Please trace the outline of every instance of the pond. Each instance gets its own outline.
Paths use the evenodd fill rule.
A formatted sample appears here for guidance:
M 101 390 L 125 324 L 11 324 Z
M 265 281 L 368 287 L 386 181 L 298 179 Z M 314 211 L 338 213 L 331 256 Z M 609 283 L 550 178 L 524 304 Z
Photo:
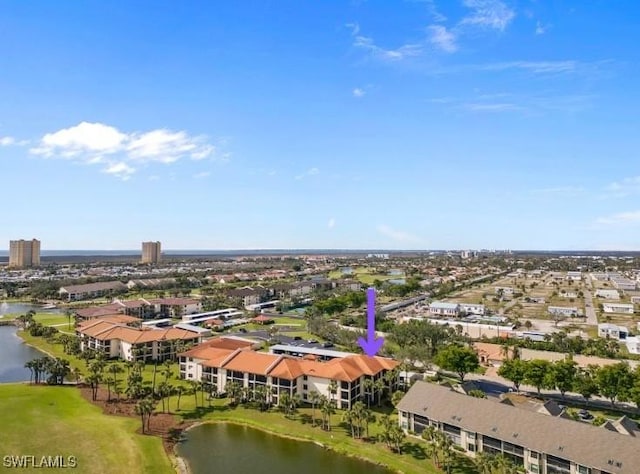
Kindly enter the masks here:
M 57 308 L 51 309 L 45 309 L 40 305 L 35 305 L 30 303 L 14 302 L 0 302 L 0 319 L 3 315 L 10 314 L 24 314 L 30 310 L 33 310 L 37 312 L 58 313 L 62 313 L 63 311 Z
M 189 464 L 192 474 L 206 474 L 210 473 L 223 474 L 242 473 L 263 474 L 360 474 L 364 472 L 368 474 L 390 474 L 389 470 L 367 462 L 341 455 L 312 443 L 293 440 L 269 434 L 253 428 L 227 423 L 211 423 L 200 425 L 186 432 L 186 440 L 178 445 L 178 454 Z
M 29 381 L 30 377 L 30 371 L 24 367 L 25 363 L 35 358 L 46 356 L 45 354 L 23 343 L 22 339 L 16 334 L 17 330 L 16 326 L 0 326 L 0 383 L 13 382 Z

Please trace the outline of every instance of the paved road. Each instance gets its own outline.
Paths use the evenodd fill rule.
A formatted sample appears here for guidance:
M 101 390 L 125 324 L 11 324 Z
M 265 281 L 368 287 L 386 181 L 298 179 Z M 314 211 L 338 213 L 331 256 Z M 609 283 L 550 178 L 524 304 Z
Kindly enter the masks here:
M 586 287 L 583 291 L 584 295 L 585 306 L 585 310 L 586 322 L 588 325 L 597 326 L 598 322 L 596 312 L 593 305 L 593 299 L 590 291 Z
M 513 388 L 513 384 L 509 381 L 498 376 L 491 376 L 475 374 L 468 374 L 464 380 L 475 380 L 489 396 L 499 396 L 500 393 L 504 393 Z M 582 406 L 585 405 L 585 400 L 581 395 L 573 393 L 566 393 L 564 400 L 557 391 L 545 390 L 541 390 L 541 396 L 546 399 L 554 399 L 562 404 L 563 401 Z M 588 404 L 588 408 L 610 409 L 611 405 L 610 400 L 599 396 L 591 398 Z M 638 410 L 632 403 L 616 402 L 616 409 L 631 414 L 637 414 Z M 520 385 L 520 392 L 532 396 L 537 396 L 537 391 L 535 387 L 524 385 Z

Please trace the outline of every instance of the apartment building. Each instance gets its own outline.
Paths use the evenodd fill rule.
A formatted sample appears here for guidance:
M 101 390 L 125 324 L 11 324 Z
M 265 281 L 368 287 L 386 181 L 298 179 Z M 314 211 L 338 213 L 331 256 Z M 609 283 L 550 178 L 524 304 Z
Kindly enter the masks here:
M 109 358 L 118 358 L 129 361 L 162 361 L 176 358 L 176 352 L 183 350 L 186 344 L 196 344 L 202 341 L 207 334 L 197 328 L 189 329 L 175 327 L 167 328 L 140 328 L 132 327 L 127 324 L 98 319 L 80 324 L 76 329 L 76 335 L 80 338 L 81 350 L 90 349 L 102 352 Z
M 150 241 L 148 242 L 142 242 L 142 254 L 141 263 L 146 264 L 156 264 L 160 263 L 161 259 L 161 242 L 158 241 L 154 242 Z
M 66 301 L 73 301 L 96 298 L 123 293 L 127 291 L 127 286 L 119 281 L 109 281 L 107 282 L 101 282 L 78 285 L 72 285 L 61 287 L 58 291 L 59 297 L 68 299 Z
M 349 409 L 355 401 L 376 395 L 367 391 L 364 381 L 368 379 L 375 381 L 385 376 L 387 372 L 397 367 L 399 363 L 391 359 L 352 354 L 326 361 L 322 361 L 312 358 L 296 358 L 289 355 L 263 353 L 250 350 L 248 346 L 234 349 L 230 347 L 221 348 L 221 344 L 234 344 L 219 342 L 214 339 L 179 355 L 180 359 L 180 377 L 188 379 L 208 382 L 212 391 L 225 392 L 228 384 L 234 382 L 252 390 L 259 386 L 267 388 L 270 403 L 277 404 L 281 394 L 285 391 L 291 394 L 299 394 L 302 400 L 307 401 L 309 393 L 316 391 L 334 401 L 338 408 Z M 335 382 L 335 389 L 333 394 L 331 388 Z
M 640 434 L 636 423 L 625 417 L 612 421 L 601 427 L 560 417 L 555 417 L 488 399 L 480 399 L 461 394 L 449 388 L 429 383 L 417 381 L 398 405 L 400 426 L 406 431 L 419 436 L 430 425 L 443 432 L 466 454 L 472 456 L 479 452 L 495 455 L 502 454 L 531 474 L 621 474 L 637 472 L 640 461 L 640 452 L 636 437 Z
M 9 267 L 16 268 L 23 268 L 39 266 L 40 264 L 40 249 L 41 243 L 38 239 L 26 240 L 20 239 L 22 240 L 14 240 L 10 241 L 9 258 Z

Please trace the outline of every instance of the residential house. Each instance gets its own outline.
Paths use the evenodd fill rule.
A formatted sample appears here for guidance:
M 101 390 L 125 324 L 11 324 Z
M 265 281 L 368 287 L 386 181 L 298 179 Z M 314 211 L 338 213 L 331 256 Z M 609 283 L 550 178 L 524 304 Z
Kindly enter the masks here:
M 604 298 L 602 299 L 619 300 L 620 298 L 620 294 L 618 290 L 612 289 L 597 289 L 594 293 L 596 297 Z
M 463 303 L 459 303 L 459 308 L 460 312 L 464 312 L 468 315 L 477 315 L 484 316 L 486 311 L 484 304 Z
M 513 295 L 514 291 L 515 290 L 511 287 L 495 287 L 495 293 L 496 295 L 509 296 Z
M 342 280 L 338 280 L 336 285 L 340 288 L 350 291 L 360 291 L 362 288 L 362 283 L 356 280 L 351 280 L 346 279 Z
M 577 293 L 574 291 L 562 291 L 562 289 L 559 293 L 559 296 L 565 298 L 577 298 Z
M 429 314 L 436 316 L 458 316 L 460 311 L 460 305 L 456 303 L 453 303 L 436 301 L 429 304 Z
M 59 296 L 69 301 L 73 301 L 96 298 L 124 293 L 128 290 L 126 285 L 119 281 L 109 281 L 107 282 L 101 282 L 78 285 L 63 286 L 58 291 Z
M 603 338 L 607 338 L 619 340 L 626 340 L 628 336 L 628 330 L 626 327 L 613 324 L 609 323 L 602 323 L 598 325 L 598 336 Z
M 640 354 L 640 337 L 636 336 L 630 336 L 626 338 L 625 342 L 627 349 L 630 354 Z
M 634 304 L 612 303 L 602 303 L 603 312 L 608 313 L 613 313 L 634 314 Z
M 578 317 L 578 308 L 576 307 L 548 306 L 548 313 L 554 315 L 558 315 L 568 317 Z
M 568 419 L 561 416 L 553 416 L 488 399 L 481 399 L 461 394 L 446 387 L 419 381 L 414 384 L 398 405 L 398 422 L 403 429 L 418 436 L 429 426 L 445 433 L 460 450 L 471 456 L 481 452 L 491 455 L 503 455 L 528 473 L 541 474 L 622 474 L 636 472 L 640 462 L 640 451 L 634 435 L 628 434 L 635 431 L 626 420 L 620 420 L 619 426 L 601 427 Z

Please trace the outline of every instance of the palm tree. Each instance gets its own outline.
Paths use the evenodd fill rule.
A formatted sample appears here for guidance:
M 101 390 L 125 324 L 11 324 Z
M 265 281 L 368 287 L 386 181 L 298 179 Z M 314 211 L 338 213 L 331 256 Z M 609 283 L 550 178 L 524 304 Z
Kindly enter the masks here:
M 326 431 L 331 431 L 331 415 L 335 413 L 335 410 L 333 402 L 327 398 L 323 396 L 321 403 L 321 412 L 323 416 L 323 429 L 326 425 Z
M 285 415 L 285 417 L 288 417 L 288 414 L 291 396 L 288 392 L 284 391 L 280 396 L 278 402 L 278 407 Z
M 25 363 L 24 367 L 29 369 L 30 371 L 30 383 L 31 385 L 34 376 L 35 360 L 32 360 Z
M 194 400 L 196 409 L 198 406 L 198 396 L 199 382 L 193 380 L 189 380 L 188 382 L 190 387 L 189 393 L 193 395 L 194 395 Z
M 311 405 L 312 409 L 312 426 L 315 426 L 315 409 L 321 399 L 319 392 L 315 390 L 312 391 L 308 393 L 308 399 Z
M 180 404 L 181 396 L 184 394 L 186 390 L 184 386 L 180 385 L 178 385 L 175 389 L 175 393 L 177 396 L 177 411 L 180 411 Z
M 230 399 L 232 405 L 238 405 L 238 400 L 242 392 L 242 388 L 239 383 L 234 381 L 235 382 L 229 382 L 226 386 L 226 390 Z
M 163 364 L 162 374 L 165 378 L 165 382 L 168 382 L 169 378 L 173 375 L 173 368 L 172 364 L 170 360 L 166 360 Z
M 491 474 L 494 466 L 494 457 L 484 452 L 480 452 L 475 455 L 474 463 L 479 474 Z
M 371 402 L 373 394 L 374 386 L 374 381 L 370 378 L 365 378 L 362 384 L 364 390 L 366 395 L 367 402 L 367 406 L 370 407 Z
M 120 364 L 116 363 L 114 363 L 109 366 L 108 371 L 110 373 L 113 378 L 113 382 L 114 388 L 118 386 L 119 380 L 118 382 L 117 374 L 121 373 L 125 372 L 124 371 Z
M 331 380 L 329 384 L 328 389 L 330 396 L 329 400 L 332 402 L 334 401 L 333 399 L 336 394 L 338 389 L 337 382 L 336 380 Z M 337 401 L 336 399 L 336 403 L 337 405 Z
M 391 398 L 391 401 L 394 407 L 398 407 L 397 406 L 405 395 L 403 391 L 398 390 L 393 393 L 393 394 Z
M 155 407 L 155 402 L 150 398 L 146 398 L 137 402 L 135 408 L 136 414 L 141 415 L 142 427 L 142 432 L 144 433 L 149 430 L 151 416 Z
M 352 408 L 348 410 L 344 411 L 342 417 L 342 421 L 346 422 L 349 426 L 351 431 L 351 435 L 355 440 L 356 436 L 355 430 L 356 424 L 356 418 L 357 416 Z
M 79 382 L 81 378 L 81 372 L 79 368 L 78 367 L 74 367 L 72 370 L 72 375 L 76 383 L 80 383 Z
M 374 382 L 374 388 L 377 393 L 377 397 L 378 407 L 380 407 L 382 403 L 382 400 L 386 386 L 385 382 L 383 378 L 380 378 Z

